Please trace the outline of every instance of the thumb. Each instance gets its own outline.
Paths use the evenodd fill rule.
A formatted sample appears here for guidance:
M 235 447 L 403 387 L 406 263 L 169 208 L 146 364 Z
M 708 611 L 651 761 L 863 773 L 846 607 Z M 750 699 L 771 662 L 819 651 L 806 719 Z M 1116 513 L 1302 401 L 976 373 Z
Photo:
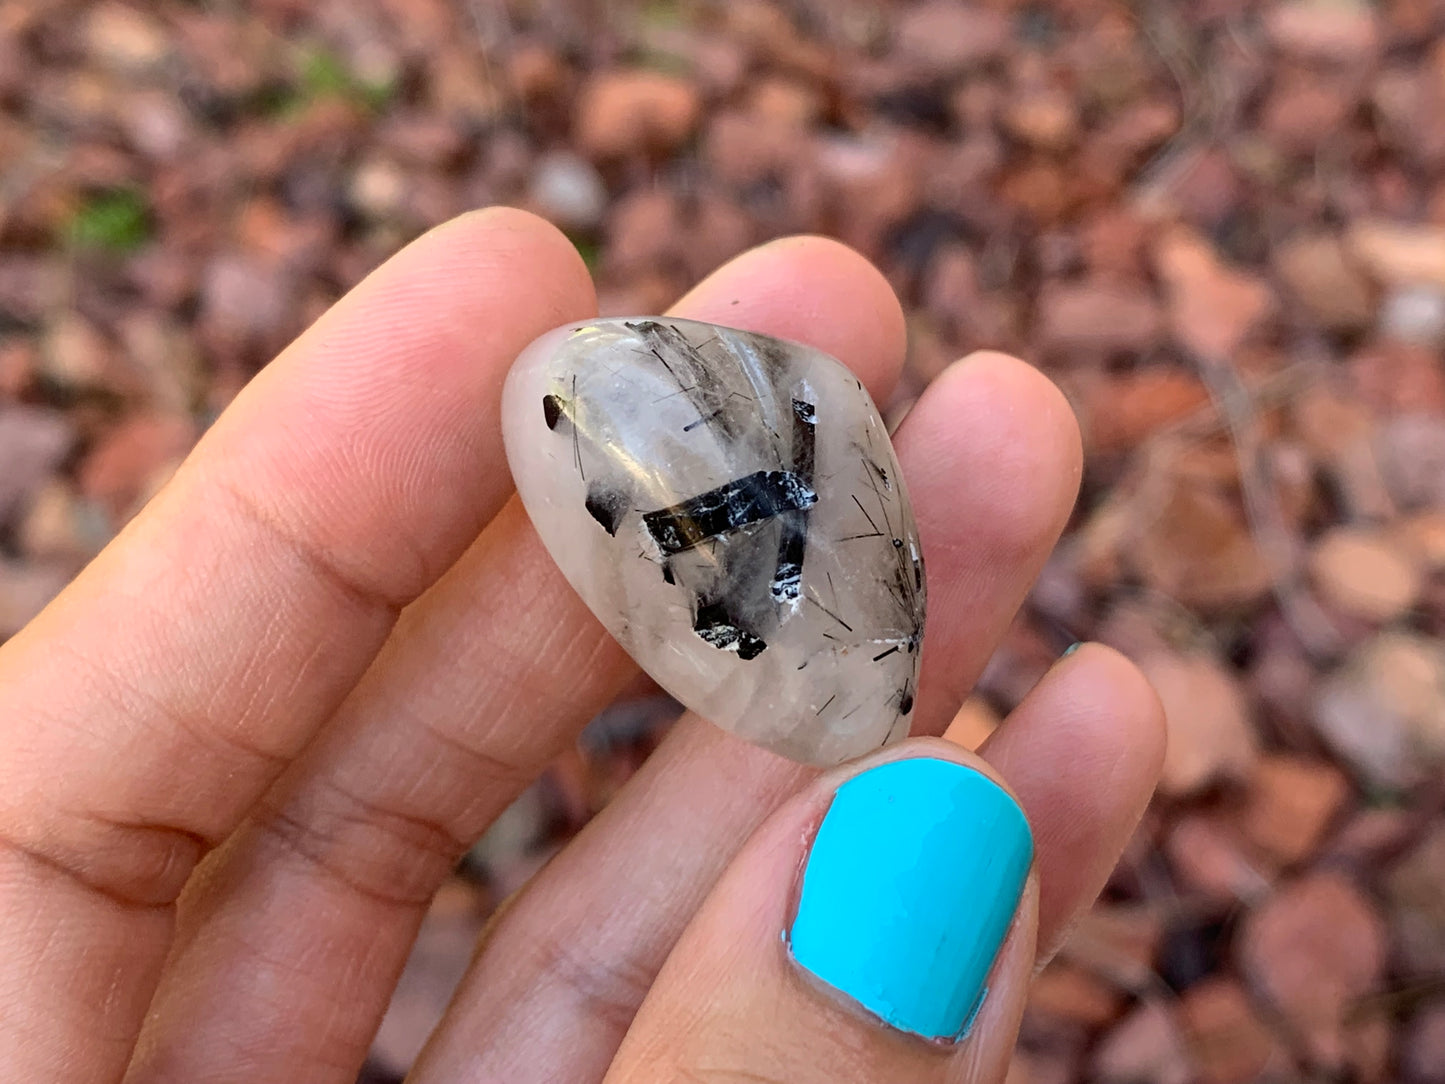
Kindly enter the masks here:
M 631 1029 L 606 1080 L 611 1084 L 678 1080 L 812 1082 L 998 1082 L 1006 1071 L 1032 971 L 1038 899 L 1032 835 L 1018 803 L 990 766 L 949 741 L 926 739 L 906 743 L 822 777 L 772 816 L 741 851 L 674 949 Z

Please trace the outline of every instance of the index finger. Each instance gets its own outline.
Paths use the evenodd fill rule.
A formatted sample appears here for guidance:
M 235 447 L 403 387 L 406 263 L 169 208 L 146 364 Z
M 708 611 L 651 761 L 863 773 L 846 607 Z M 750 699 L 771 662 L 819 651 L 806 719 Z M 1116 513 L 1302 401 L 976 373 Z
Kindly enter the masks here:
M 16 1078 L 55 1079 L 55 1066 L 67 1065 L 70 1080 L 103 1081 L 120 1075 L 167 947 L 171 905 L 202 852 L 227 835 L 285 764 L 300 751 L 369 664 L 400 609 L 450 565 L 511 492 L 496 417 L 505 369 L 522 346 L 558 323 L 591 315 L 595 304 L 586 268 L 564 236 L 534 216 L 499 208 L 466 216 L 423 237 L 367 279 L 248 386 L 162 493 L 45 613 L 0 652 L 0 957 L 0 992 L 25 989 L 23 1010 L 0 1017 L 0 1059 Z

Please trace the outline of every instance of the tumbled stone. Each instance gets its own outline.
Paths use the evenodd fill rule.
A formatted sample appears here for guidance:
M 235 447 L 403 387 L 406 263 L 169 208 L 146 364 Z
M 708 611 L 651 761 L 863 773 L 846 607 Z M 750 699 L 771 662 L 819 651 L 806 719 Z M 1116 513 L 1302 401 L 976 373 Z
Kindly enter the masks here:
M 925 575 L 913 515 L 887 431 L 867 391 L 843 365 L 814 348 L 723 327 L 665 317 L 581 321 L 550 332 L 523 351 L 506 381 L 502 429 L 517 490 L 540 536 L 563 573 L 601 622 L 655 680 L 685 705 L 724 728 L 793 759 L 821 765 L 840 762 L 906 735 L 914 702 L 924 615 Z

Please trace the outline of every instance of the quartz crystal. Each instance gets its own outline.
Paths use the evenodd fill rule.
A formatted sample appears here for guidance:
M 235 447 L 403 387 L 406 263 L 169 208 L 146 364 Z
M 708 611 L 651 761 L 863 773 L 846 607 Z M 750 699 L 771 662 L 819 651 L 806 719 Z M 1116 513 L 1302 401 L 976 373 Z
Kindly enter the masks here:
M 887 431 L 866 389 L 841 363 L 814 348 L 724 327 L 658 316 L 584 321 L 551 331 L 526 349 L 509 373 L 504 393 L 503 426 L 508 459 L 520 497 L 541 539 L 572 586 L 641 667 L 678 700 L 721 727 L 793 759 L 821 765 L 838 763 L 906 735 L 914 703 L 924 616 L 925 576 L 914 519 Z

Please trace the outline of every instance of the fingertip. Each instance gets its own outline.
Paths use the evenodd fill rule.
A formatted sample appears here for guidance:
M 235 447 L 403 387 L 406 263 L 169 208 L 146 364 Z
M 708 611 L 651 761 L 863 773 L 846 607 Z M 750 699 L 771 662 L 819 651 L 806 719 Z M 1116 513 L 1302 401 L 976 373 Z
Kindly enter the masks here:
M 558 227 L 546 219 L 520 208 L 500 204 L 471 209 L 433 227 L 423 234 L 421 238 L 463 238 L 480 232 L 491 236 L 497 232 L 549 239 L 575 251 L 574 247 Z
M 901 305 L 882 273 L 857 251 L 837 241 L 814 235 L 797 235 L 778 239 L 750 250 L 722 265 L 681 299 L 671 311 L 678 315 L 807 343 L 841 360 L 860 377 L 876 400 L 885 399 L 900 375 L 906 350 L 906 326 Z
M 990 563 L 1033 563 L 1055 543 L 1076 501 L 1082 473 L 1082 442 L 1078 422 L 1064 394 L 1046 375 L 1017 357 L 984 350 L 954 362 L 935 380 L 903 422 L 895 441 L 914 490 L 926 489 L 930 474 L 949 474 L 932 480 L 943 486 L 953 486 L 962 474 L 989 508 L 988 522 L 978 523 L 967 535 L 971 547 L 985 546 Z M 950 538 L 966 537 L 945 522 L 924 538 L 931 545 L 947 545 Z M 918 508 L 920 518 L 954 516 L 952 508 Z
M 519 275 L 535 276 L 534 280 L 551 294 L 566 299 L 564 323 L 581 305 L 588 312 L 596 312 L 595 289 L 589 269 L 573 242 L 556 225 L 531 212 L 505 205 L 493 205 L 468 211 L 434 227 L 408 247 L 421 250 L 429 257 L 445 257 L 451 254 L 476 254 L 493 263 L 500 259 L 528 261 L 516 268 Z
M 761 258 L 785 258 L 810 271 L 816 283 L 830 288 L 838 298 L 856 301 L 862 310 L 875 321 L 874 331 L 879 347 L 896 354 L 900 369 L 907 336 L 906 318 L 902 305 L 887 278 L 875 264 L 851 246 L 832 238 L 814 234 L 799 234 L 777 239 L 756 250 Z
M 998 401 L 1016 404 L 1019 418 L 1032 426 L 1030 435 L 1047 448 L 1060 474 L 1072 487 L 1071 501 L 1076 492 L 1082 475 L 1083 447 L 1081 428 L 1071 403 L 1058 385 L 1037 367 L 1017 357 L 996 351 L 980 350 L 966 355 L 945 370 L 939 379 L 946 380 L 967 375 L 974 380 L 993 389 Z
M 1151 683 L 1135 663 L 1117 650 L 1102 643 L 1086 642 L 1057 664 L 1045 680 L 1067 681 L 1072 684 L 1071 698 L 1083 708 L 1113 710 L 1082 710 L 1073 718 L 1082 738 L 1088 738 L 1087 728 L 1097 728 L 1103 732 L 1097 740 L 1107 740 L 1117 745 L 1130 762 L 1137 777 L 1148 779 L 1151 789 L 1162 769 L 1167 741 L 1167 729 L 1163 706 Z

